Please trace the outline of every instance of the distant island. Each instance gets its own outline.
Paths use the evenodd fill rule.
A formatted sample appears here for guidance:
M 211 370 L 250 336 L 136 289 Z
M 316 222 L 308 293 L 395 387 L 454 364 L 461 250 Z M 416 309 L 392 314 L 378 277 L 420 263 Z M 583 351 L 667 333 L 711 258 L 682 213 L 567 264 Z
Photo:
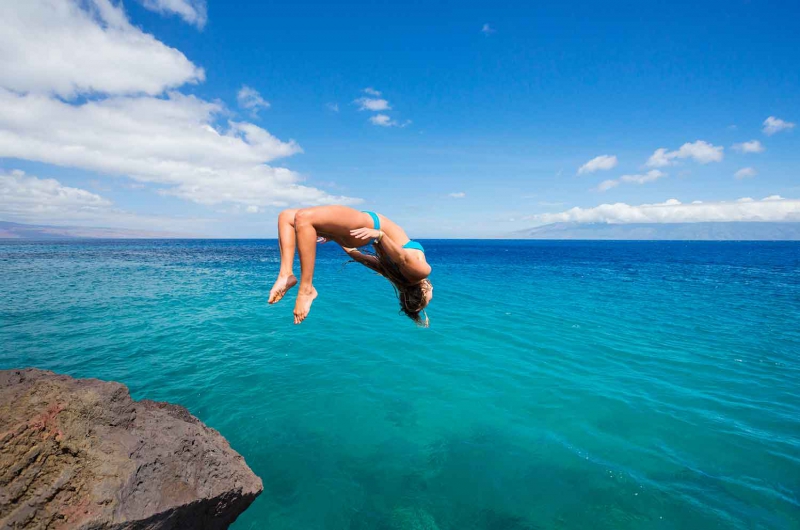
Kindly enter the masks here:
M 140 239 L 179 238 L 192 238 L 198 236 L 162 231 L 154 231 L 96 227 L 68 226 L 33 225 L 12 222 L 0 221 L 0 239 L 78 239 L 82 238 L 105 239 Z
M 539 239 L 554 240 L 558 239 L 581 240 L 751 240 L 755 241 L 776 240 L 800 240 L 800 222 L 789 223 L 771 222 L 709 222 L 687 223 L 647 223 L 625 224 L 592 223 L 587 224 L 566 222 L 550 224 L 518 231 L 508 237 L 523 239 Z
M 550 224 L 518 231 L 500 237 L 500 239 L 581 240 L 707 240 L 800 241 L 800 222 L 711 222 L 689 223 L 648 223 L 626 224 L 591 223 L 586 224 L 565 222 Z M 202 236 L 161 231 L 152 231 L 96 227 L 36 225 L 0 221 L 0 239 L 46 240 L 65 239 L 185 239 L 197 238 Z

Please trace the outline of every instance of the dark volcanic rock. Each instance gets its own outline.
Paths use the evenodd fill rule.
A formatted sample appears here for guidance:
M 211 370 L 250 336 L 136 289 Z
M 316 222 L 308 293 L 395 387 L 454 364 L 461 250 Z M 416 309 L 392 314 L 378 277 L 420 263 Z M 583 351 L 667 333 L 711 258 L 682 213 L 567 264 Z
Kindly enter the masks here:
M 77 379 L 41 370 L 0 370 L 0 528 L 155 529 L 226 529 L 262 490 L 262 482 L 217 431 L 207 427 L 182 407 L 148 400 L 133 401 L 125 385 L 93 379 Z

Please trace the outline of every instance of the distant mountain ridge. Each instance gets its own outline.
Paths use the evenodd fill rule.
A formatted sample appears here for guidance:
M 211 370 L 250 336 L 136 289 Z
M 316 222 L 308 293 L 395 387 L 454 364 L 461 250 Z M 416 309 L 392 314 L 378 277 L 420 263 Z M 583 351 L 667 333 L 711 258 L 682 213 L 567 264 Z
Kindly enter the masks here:
M 568 222 L 555 223 L 514 232 L 511 237 L 526 239 L 575 239 L 598 240 L 753 240 L 757 241 L 774 240 L 800 240 L 800 222 L 790 223 L 760 222 L 713 222 L 691 223 L 656 223 L 614 224 L 600 223 L 586 224 Z
M 667 223 L 611 224 L 602 223 L 586 224 L 568 222 L 550 224 L 517 231 L 503 237 L 512 239 L 579 240 L 747 240 L 759 241 L 776 240 L 800 241 L 800 223 L 744 222 Z M 202 236 L 168 232 L 95 227 L 36 225 L 0 221 L 0 239 L 164 239 L 196 238 Z
M 114 228 L 66 226 L 32 225 L 4 221 L 0 221 L 0 239 L 76 239 L 80 238 L 115 239 L 180 238 L 190 238 L 195 236 L 158 231 L 135 230 Z

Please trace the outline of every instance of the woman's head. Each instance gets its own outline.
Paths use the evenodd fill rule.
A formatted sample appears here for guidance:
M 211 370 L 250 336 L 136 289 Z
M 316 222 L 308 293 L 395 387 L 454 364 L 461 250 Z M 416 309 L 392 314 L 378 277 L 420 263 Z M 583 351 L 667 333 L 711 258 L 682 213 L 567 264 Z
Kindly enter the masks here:
M 378 272 L 387 278 L 395 287 L 401 306 L 401 311 L 419 326 L 428 327 L 429 323 L 427 316 L 423 319 L 421 315 L 433 296 L 433 286 L 427 278 L 415 283 L 408 282 L 396 264 L 382 250 L 380 246 L 376 246 L 376 252 L 379 262 Z
M 432 298 L 433 294 L 433 287 L 430 280 L 426 279 L 414 285 L 402 285 L 395 284 L 400 302 L 402 311 L 417 324 L 421 326 L 428 327 L 428 322 L 427 315 L 422 319 L 421 314 Z

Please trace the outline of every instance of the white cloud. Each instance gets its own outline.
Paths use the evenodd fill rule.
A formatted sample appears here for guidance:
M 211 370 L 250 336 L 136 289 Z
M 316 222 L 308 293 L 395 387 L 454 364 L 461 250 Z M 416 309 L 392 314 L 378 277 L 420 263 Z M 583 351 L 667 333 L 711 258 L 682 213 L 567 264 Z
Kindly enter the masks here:
M 604 181 L 598 185 L 597 190 L 602 192 L 618 186 L 623 183 L 628 183 L 643 184 L 654 181 L 667 176 L 667 174 L 659 170 L 651 170 L 644 174 L 624 175 L 616 179 L 608 180 Z
M 753 177 L 757 175 L 757 171 L 752 167 L 745 167 L 735 172 L 734 177 L 737 179 L 741 180 L 741 179 Z
M 326 106 L 330 111 L 339 113 L 338 112 L 340 111 L 338 103 L 327 103 Z
M 390 110 L 391 108 L 387 100 L 383 99 L 364 97 L 355 100 L 354 103 L 359 104 L 359 110 L 376 111 Z
M 606 191 L 615 187 L 619 186 L 620 181 L 616 179 L 609 179 L 602 182 L 597 186 L 596 190 L 602 192 Z
M 751 141 L 740 143 L 735 144 L 731 147 L 735 150 L 742 153 L 759 153 L 764 152 L 765 148 L 761 142 L 757 140 L 751 140 Z
M 363 91 L 368 94 L 374 96 L 381 96 L 382 94 L 383 93 L 371 87 L 366 87 Z
M 164 14 L 175 14 L 179 16 L 188 23 L 196 26 L 201 29 L 204 27 L 207 21 L 207 9 L 205 0 L 140 0 L 147 9 Z
M 495 29 L 490 26 L 490 24 L 486 23 L 482 26 L 481 31 L 484 35 L 488 36 L 495 33 L 496 31 Z
M 624 224 L 629 223 L 687 223 L 692 222 L 779 221 L 800 221 L 800 199 L 784 199 L 779 196 L 770 196 L 759 201 L 731 202 L 697 202 L 685 204 L 675 199 L 671 199 L 663 203 L 655 204 L 629 205 L 625 203 L 605 204 L 592 208 L 574 208 L 558 213 L 548 213 L 531 216 L 533 220 L 540 224 L 563 222 Z
M 602 155 L 594 158 L 581 166 L 578 170 L 578 174 L 591 173 L 600 170 L 610 170 L 617 166 L 618 161 L 616 156 Z
M 702 164 L 706 164 L 712 162 L 720 162 L 723 158 L 724 147 L 716 146 L 701 140 L 692 143 L 685 143 L 677 151 L 669 151 L 665 148 L 658 148 L 648 160 L 646 164 L 647 167 L 664 167 L 672 164 L 678 159 L 683 159 L 690 158 Z
M 0 173 L 0 211 L 3 215 L 18 218 L 45 214 L 52 215 L 92 213 L 105 210 L 111 206 L 111 202 L 98 195 L 82 189 L 63 186 L 55 179 L 42 179 L 32 176 L 28 176 L 22 171 L 16 170 L 9 173 Z
M 785 121 L 770 115 L 763 123 L 763 127 L 762 130 L 766 135 L 770 136 L 779 132 L 793 129 L 795 127 L 795 123 Z
M 299 204 L 355 203 L 357 199 L 330 195 L 316 188 L 301 185 L 301 176 L 287 169 L 268 166 L 267 162 L 302 152 L 294 141 L 284 142 L 252 123 L 230 121 L 223 127 L 214 127 L 215 120 L 224 113 L 223 105 L 173 92 L 166 98 L 148 97 L 114 97 L 75 105 L 40 95 L 20 95 L 0 88 L 0 157 L 11 157 L 91 170 L 108 174 L 127 175 L 135 181 L 162 184 L 161 193 L 178 196 L 201 204 L 236 203 L 255 206 Z
M 121 6 L 113 4 L 108 0 L 88 0 L 79 3 L 66 0 L 2 0 L 0 4 L 0 19 L 2 23 L 0 34 L 0 85 L 13 91 L 54 94 L 67 98 L 89 93 L 130 94 L 142 93 L 156 95 L 167 89 L 204 80 L 205 74 L 179 51 L 166 45 L 129 23 Z
M 253 115 L 257 115 L 259 110 L 270 108 L 271 104 L 267 101 L 263 99 L 258 91 L 244 84 L 237 94 L 237 102 L 241 108 L 249 110 Z
M 450 193 L 448 196 L 452 198 L 458 198 L 458 199 L 467 197 L 465 192 L 452 192 L 454 193 Z
M 370 122 L 376 125 L 387 127 L 393 126 L 397 123 L 392 120 L 388 115 L 382 114 L 378 114 L 369 118 Z
M 388 115 L 382 114 L 378 114 L 370 117 L 369 120 L 372 124 L 379 126 L 386 127 L 405 127 L 412 123 L 411 120 L 407 120 L 401 123 L 395 120 L 391 119 Z
M 114 207 L 111 201 L 96 194 L 83 189 L 65 186 L 55 179 L 43 179 L 27 175 L 23 171 L 15 170 L 8 173 L 0 172 L 0 214 L 3 218 L 21 222 L 30 222 L 42 224 L 59 224 L 100 226 L 108 228 L 146 229 L 177 231 L 191 231 L 199 229 L 205 220 L 156 216 L 139 215 Z
M 229 203 L 259 207 L 268 205 L 354 203 L 360 200 L 329 194 L 317 188 L 302 185 L 302 176 L 288 169 L 266 165 L 270 161 L 302 152 L 294 141 L 284 142 L 252 123 L 232 121 L 218 123 L 229 113 L 221 104 L 172 91 L 162 95 L 167 87 L 202 80 L 204 74 L 180 53 L 130 25 L 122 8 L 108 0 L 27 0 L 23 2 L 0 0 L 0 18 L 3 22 L 0 45 L 0 157 L 10 157 L 127 176 L 135 182 L 156 184 L 160 194 L 173 195 L 202 204 Z M 52 96 L 56 94 L 68 98 L 80 94 L 107 95 L 99 99 L 92 97 L 75 103 Z M 264 100 L 246 98 L 244 103 L 263 107 Z

